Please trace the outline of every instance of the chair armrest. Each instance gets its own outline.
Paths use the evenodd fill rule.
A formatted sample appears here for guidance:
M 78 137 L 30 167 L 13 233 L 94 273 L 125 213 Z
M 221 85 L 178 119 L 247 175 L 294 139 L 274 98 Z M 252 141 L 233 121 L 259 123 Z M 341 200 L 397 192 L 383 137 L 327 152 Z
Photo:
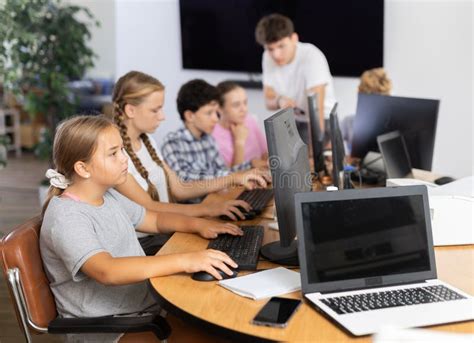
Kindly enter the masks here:
M 115 317 L 111 316 L 90 318 L 57 318 L 50 322 L 48 326 L 48 332 L 54 334 L 79 333 L 116 333 L 137 332 L 152 331 L 158 339 L 163 340 L 167 339 L 171 333 L 171 329 L 166 319 L 157 314 L 155 315 L 124 317 Z

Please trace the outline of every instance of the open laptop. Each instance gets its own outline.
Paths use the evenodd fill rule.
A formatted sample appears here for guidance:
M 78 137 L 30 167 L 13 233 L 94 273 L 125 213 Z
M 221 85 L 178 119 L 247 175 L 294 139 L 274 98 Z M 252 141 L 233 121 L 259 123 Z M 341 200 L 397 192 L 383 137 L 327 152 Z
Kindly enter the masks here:
M 410 158 L 403 135 L 401 135 L 399 131 L 394 131 L 377 136 L 377 141 L 380 152 L 384 161 L 387 178 L 413 178 L 412 167 Z
M 295 197 L 297 235 L 303 294 L 319 310 L 355 335 L 364 335 L 376 332 L 384 325 L 400 327 L 418 327 L 474 319 L 474 304 L 473 297 L 437 279 L 427 192 L 425 186 L 396 187 L 349 190 L 330 192 L 297 193 Z

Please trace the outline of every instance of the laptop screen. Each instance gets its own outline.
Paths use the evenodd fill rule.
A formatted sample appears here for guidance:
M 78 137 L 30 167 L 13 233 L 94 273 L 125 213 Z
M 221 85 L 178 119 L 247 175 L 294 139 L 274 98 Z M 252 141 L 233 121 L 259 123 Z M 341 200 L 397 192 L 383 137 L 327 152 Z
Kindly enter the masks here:
M 327 283 L 357 279 L 365 281 L 361 284 L 367 286 L 385 283 L 381 276 L 399 275 L 431 271 L 430 252 L 433 248 L 428 242 L 423 194 L 380 196 L 380 192 L 385 193 L 396 192 L 396 189 L 358 190 L 334 192 L 339 194 L 333 196 L 329 194 L 329 200 L 304 201 L 300 203 L 304 240 L 304 255 L 305 263 L 302 263 L 307 284 Z M 371 198 L 371 193 L 379 195 Z M 351 195 L 346 198 L 344 194 Z M 313 197 L 318 198 L 317 193 Z

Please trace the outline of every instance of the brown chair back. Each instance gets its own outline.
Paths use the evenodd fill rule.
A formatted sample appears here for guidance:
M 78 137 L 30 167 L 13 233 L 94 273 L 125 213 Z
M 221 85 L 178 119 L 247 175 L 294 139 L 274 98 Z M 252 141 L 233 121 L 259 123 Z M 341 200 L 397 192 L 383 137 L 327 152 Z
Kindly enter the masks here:
M 1 240 L 0 244 L 2 269 L 7 280 L 7 270 L 15 268 L 19 269 L 21 283 L 27 306 L 28 313 L 31 320 L 37 327 L 47 328 L 49 323 L 57 317 L 56 305 L 43 266 L 39 246 L 39 235 L 41 224 L 41 219 L 39 216 L 29 220 L 13 229 L 14 230 Z M 12 301 L 16 304 L 12 297 Z

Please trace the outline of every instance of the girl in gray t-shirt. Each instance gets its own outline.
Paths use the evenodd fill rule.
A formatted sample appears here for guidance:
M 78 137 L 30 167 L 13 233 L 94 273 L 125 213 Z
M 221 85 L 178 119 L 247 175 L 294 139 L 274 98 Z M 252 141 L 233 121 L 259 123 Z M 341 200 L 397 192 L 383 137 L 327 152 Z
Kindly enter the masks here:
M 158 310 L 145 282 L 150 277 L 186 272 L 206 271 L 221 279 L 216 269 L 221 269 L 230 275 L 231 271 L 228 266 L 238 267 L 226 254 L 211 249 L 192 253 L 155 256 L 145 256 L 134 230 L 150 233 L 182 231 L 199 234 L 206 238 L 215 238 L 219 233 L 242 234 L 238 226 L 173 214 L 160 214 L 147 211 L 110 188 L 125 181 L 127 174 L 127 158 L 123 150 L 123 144 L 118 129 L 104 117 L 78 116 L 63 122 L 58 128 L 53 145 L 53 158 L 56 170 L 49 169 L 46 175 L 50 180 L 51 185 L 48 198 L 43 209 L 43 221 L 40 236 L 40 249 L 44 265 L 56 302 L 59 315 L 66 317 L 89 317 L 137 313 Z

